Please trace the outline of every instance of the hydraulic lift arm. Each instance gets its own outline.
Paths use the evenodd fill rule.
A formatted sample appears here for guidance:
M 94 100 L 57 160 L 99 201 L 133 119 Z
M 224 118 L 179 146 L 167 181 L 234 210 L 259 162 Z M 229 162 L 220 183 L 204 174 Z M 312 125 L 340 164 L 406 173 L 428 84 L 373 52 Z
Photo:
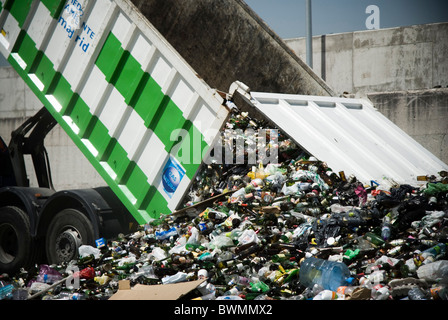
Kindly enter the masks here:
M 26 171 L 24 155 L 31 155 L 39 187 L 54 189 L 52 183 L 50 167 L 48 159 L 48 155 L 44 145 L 44 140 L 46 136 L 53 128 L 57 123 L 53 117 L 44 106 L 41 110 L 22 124 L 21 126 L 12 132 L 9 146 L 9 150 L 14 174 L 17 186 L 29 187 L 29 182 Z

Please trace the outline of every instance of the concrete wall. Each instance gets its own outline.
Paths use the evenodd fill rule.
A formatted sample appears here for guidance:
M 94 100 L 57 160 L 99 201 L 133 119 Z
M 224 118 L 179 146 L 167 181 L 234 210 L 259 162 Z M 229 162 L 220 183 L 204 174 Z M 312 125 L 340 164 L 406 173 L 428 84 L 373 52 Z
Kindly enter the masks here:
M 412 137 L 423 146 L 444 162 L 448 164 L 448 88 L 441 89 L 415 90 L 389 92 L 387 93 L 374 93 L 368 94 L 368 97 L 379 111 Z
M 382 113 L 423 146 L 446 163 L 448 163 L 448 141 L 446 136 L 448 132 L 448 54 L 448 22 L 424 25 L 327 35 L 313 37 L 313 70 L 327 82 L 337 94 L 349 93 L 356 97 L 369 98 Z M 306 45 L 304 37 L 299 39 L 290 39 L 284 40 L 300 58 L 306 60 Z M 443 88 L 432 89 L 439 86 Z
M 424 25 L 336 34 L 325 35 L 313 37 L 313 70 L 326 81 L 329 86 L 338 94 L 345 92 L 361 95 L 371 92 L 383 92 L 434 88 L 440 85 L 444 87 L 448 87 L 448 23 L 437 23 Z M 306 61 L 306 49 L 305 38 L 287 39 L 285 41 L 297 55 Z

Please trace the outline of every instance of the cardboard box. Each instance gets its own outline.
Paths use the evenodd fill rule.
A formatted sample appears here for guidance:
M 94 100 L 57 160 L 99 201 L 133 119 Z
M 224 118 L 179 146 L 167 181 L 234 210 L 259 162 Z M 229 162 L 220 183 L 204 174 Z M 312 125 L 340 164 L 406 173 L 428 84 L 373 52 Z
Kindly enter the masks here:
M 206 280 L 203 279 L 201 280 L 191 281 L 172 284 L 156 285 L 142 285 L 138 284 L 131 288 L 130 283 L 127 279 L 119 282 L 119 290 L 108 300 L 176 300 L 181 298 L 196 288 Z

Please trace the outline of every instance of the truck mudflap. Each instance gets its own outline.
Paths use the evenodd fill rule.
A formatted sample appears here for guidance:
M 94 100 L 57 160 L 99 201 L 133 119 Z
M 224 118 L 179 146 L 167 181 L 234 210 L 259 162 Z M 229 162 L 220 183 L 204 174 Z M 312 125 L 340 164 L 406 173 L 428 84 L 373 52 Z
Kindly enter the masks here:
M 258 92 L 250 92 L 250 88 L 236 81 L 230 88 L 230 93 L 239 92 L 250 105 L 272 121 L 274 125 L 283 131 L 305 150 L 318 159 L 325 162 L 335 172 L 344 171 L 347 177 L 353 175 L 362 182 L 369 185 L 374 184 L 387 188 L 397 183 L 417 185 L 417 176 L 436 175 L 443 170 L 447 170 L 448 166 L 379 112 L 370 102 L 364 99 L 357 99 L 270 93 Z
M 129 0 L 76 0 L 62 1 L 46 0 L 38 1 L 24 0 L 10 1 L 0 0 L 0 51 L 6 58 L 87 158 L 139 223 L 144 224 L 154 217 L 174 211 L 186 193 L 202 162 L 210 150 L 228 116 L 229 110 L 224 106 L 222 97 L 205 83 L 135 7 Z

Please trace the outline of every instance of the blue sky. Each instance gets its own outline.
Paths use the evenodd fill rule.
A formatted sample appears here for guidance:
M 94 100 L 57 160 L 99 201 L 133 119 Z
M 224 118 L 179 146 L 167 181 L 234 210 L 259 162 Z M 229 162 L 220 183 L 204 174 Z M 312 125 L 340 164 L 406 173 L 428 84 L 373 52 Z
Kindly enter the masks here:
M 384 28 L 441 22 L 448 22 L 448 0 L 312 0 L 313 35 L 317 35 L 346 32 L 366 30 L 366 20 L 370 14 L 366 14 L 366 8 L 370 5 L 375 5 L 379 8 L 380 28 Z M 305 0 L 244 0 L 281 38 L 305 37 L 306 31 Z

